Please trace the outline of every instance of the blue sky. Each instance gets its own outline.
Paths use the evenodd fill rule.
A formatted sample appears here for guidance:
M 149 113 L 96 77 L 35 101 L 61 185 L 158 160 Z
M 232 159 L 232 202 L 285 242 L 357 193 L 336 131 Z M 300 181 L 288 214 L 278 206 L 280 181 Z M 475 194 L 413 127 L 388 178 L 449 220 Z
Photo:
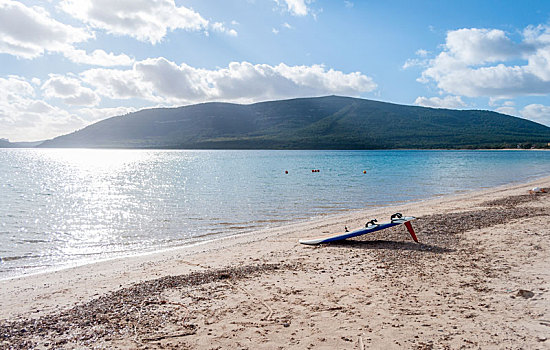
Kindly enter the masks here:
M 532 120 L 550 126 L 550 1 L 431 1 L 257 0 L 71 0 L 25 1 L 0 0 L 0 137 L 16 141 L 41 140 L 68 133 L 105 118 L 149 107 L 176 106 L 212 101 L 247 103 L 276 99 L 334 94 L 360 97 L 404 104 L 441 108 L 488 109 Z

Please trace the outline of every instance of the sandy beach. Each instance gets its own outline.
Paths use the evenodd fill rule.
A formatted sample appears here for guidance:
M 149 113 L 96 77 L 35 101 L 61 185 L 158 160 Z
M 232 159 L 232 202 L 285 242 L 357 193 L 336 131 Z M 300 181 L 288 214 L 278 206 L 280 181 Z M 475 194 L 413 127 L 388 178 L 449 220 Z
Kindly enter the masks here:
M 275 349 L 550 349 L 550 193 L 527 194 L 532 187 L 550 188 L 550 177 L 526 184 L 506 186 L 390 207 L 349 212 L 198 245 L 140 256 L 119 259 L 8 280 L 0 281 L 0 349 L 43 348 L 69 349 L 73 348 Z M 299 239 L 342 231 L 344 227 L 357 228 L 374 218 L 385 222 L 395 211 L 418 218 L 413 222 L 420 244 L 413 242 L 403 225 L 336 244 L 308 246 L 298 244 Z

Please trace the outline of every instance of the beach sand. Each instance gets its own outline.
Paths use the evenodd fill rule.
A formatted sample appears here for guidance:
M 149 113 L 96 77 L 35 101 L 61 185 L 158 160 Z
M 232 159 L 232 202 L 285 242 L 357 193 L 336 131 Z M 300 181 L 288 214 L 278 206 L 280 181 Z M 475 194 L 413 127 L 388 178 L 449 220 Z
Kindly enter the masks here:
M 550 187 L 550 177 L 526 184 L 505 186 L 476 192 L 390 207 L 349 212 L 198 245 L 145 255 L 114 260 L 0 282 L 0 348 L 66 348 L 283 349 L 470 349 L 550 349 L 550 194 L 528 195 L 531 187 Z M 313 246 L 299 245 L 298 239 L 342 231 L 343 227 L 358 228 L 373 217 L 382 222 L 396 212 L 418 217 L 413 223 L 421 244 L 414 244 L 403 225 L 336 244 Z

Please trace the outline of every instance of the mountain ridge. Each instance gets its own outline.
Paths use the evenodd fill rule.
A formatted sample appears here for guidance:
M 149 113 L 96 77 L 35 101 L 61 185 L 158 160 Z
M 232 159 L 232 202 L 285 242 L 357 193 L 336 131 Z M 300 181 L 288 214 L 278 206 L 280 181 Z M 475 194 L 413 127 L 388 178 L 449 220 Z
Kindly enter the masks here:
M 548 144 L 550 140 L 550 128 L 531 121 L 491 111 L 442 109 L 402 105 L 386 102 L 339 96 L 326 96 L 261 102 L 246 105 L 220 102 L 211 102 L 173 108 L 154 108 L 105 119 L 80 130 L 43 142 L 39 147 L 141 148 L 202 149 L 373 149 L 406 148 L 491 148 L 514 147 L 518 144 Z

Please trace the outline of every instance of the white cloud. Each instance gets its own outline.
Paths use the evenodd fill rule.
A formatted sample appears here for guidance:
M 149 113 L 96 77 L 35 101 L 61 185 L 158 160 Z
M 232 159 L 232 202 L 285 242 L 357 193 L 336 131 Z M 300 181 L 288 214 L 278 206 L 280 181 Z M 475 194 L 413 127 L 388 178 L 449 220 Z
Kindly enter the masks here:
M 121 70 L 101 68 L 86 70 L 80 75 L 83 81 L 95 87 L 95 91 L 99 94 L 114 99 L 119 99 L 142 98 L 153 101 L 154 97 L 151 93 L 152 88 L 147 84 L 143 82 L 141 76 L 134 70 Z
M 14 101 L 20 98 L 29 97 L 34 96 L 35 92 L 34 87 L 23 78 L 15 75 L 11 75 L 6 78 L 0 78 L 0 91 L 3 91 L 0 95 L 0 102 L 7 103 Z
M 208 81 L 208 75 L 209 71 L 206 70 L 196 69 L 185 64 L 178 65 L 163 58 L 156 58 L 137 62 L 134 68 L 138 76 L 140 76 L 143 83 L 151 86 L 155 94 L 160 97 L 169 100 L 173 99 L 175 100 L 182 99 L 192 101 L 199 101 L 205 98 L 212 94 L 213 89 Z
M 502 106 L 502 107 L 495 108 L 497 112 L 513 116 L 517 116 L 518 114 L 517 110 L 514 107 L 510 106 Z
M 404 69 L 408 69 L 412 67 L 426 67 L 428 64 L 428 60 L 424 59 L 412 58 L 409 59 L 408 58 L 404 64 L 403 64 L 401 68 Z
M 427 67 L 430 60 L 426 58 L 429 53 L 428 51 L 423 49 L 419 49 L 414 54 L 420 58 L 415 58 L 407 59 L 405 63 L 403 64 L 402 69 L 407 69 L 409 68 L 418 66 L 419 67 Z
M 291 30 L 295 28 L 290 24 L 287 22 L 285 22 L 280 25 L 279 29 L 275 28 L 272 28 L 272 33 L 276 35 L 282 30 Z
M 502 98 L 495 98 L 491 97 L 490 99 L 489 97 L 489 101 L 488 105 L 492 107 L 499 106 L 499 105 L 502 107 L 511 107 L 515 106 L 515 102 L 510 100 L 504 102 Z
M 38 97 L 39 90 L 34 88 L 32 84 L 24 78 L 16 76 L 0 78 L 0 90 L 8 92 L 0 95 L 0 138 L 8 138 L 11 142 L 24 141 L 36 141 L 55 137 L 84 127 L 94 122 L 110 117 L 137 111 L 132 107 L 100 108 L 80 108 L 73 113 L 52 105 Z M 85 98 L 86 92 L 82 90 L 77 79 L 73 77 L 52 76 L 44 84 L 48 90 L 52 88 L 51 97 L 66 97 L 81 94 L 81 98 Z M 45 92 L 44 95 L 51 94 Z
M 47 52 L 54 52 L 61 53 L 73 62 L 91 65 L 108 66 L 125 66 L 132 65 L 133 59 L 124 54 L 117 55 L 98 49 L 89 54 L 83 50 L 76 49 L 74 45 L 94 37 L 94 34 L 85 29 L 67 25 L 54 20 L 46 10 L 40 7 L 27 7 L 21 3 L 8 0 L 0 0 L 0 53 L 5 53 L 26 59 L 31 59 L 41 56 Z
M 100 101 L 99 96 L 89 88 L 83 87 L 78 79 L 71 77 L 54 74 L 50 74 L 50 78 L 43 84 L 42 89 L 46 98 L 61 98 L 66 104 L 71 105 L 92 106 L 97 105 Z
M 276 66 L 261 64 L 254 65 L 247 62 L 233 62 L 226 68 L 211 71 L 192 68 L 184 64 L 178 66 L 172 63 L 168 65 L 163 58 L 150 62 L 148 67 L 149 73 L 144 75 L 145 80 L 152 82 L 157 91 L 183 101 L 222 100 L 241 102 L 252 102 L 264 100 L 302 96 L 310 96 L 330 94 L 358 95 L 362 92 L 375 90 L 376 86 L 372 79 L 358 72 L 346 74 L 339 71 L 327 70 L 321 65 L 305 66 L 288 66 L 282 63 Z M 145 67 L 136 65 L 136 69 L 143 71 Z M 183 87 L 180 79 L 187 81 Z
M 211 26 L 213 30 L 222 33 L 226 33 L 231 36 L 235 37 L 239 35 L 238 34 L 234 29 L 230 29 L 226 28 L 224 23 L 218 22 L 216 22 L 211 25 Z
M 97 49 L 90 54 L 83 50 L 73 49 L 75 48 L 70 48 L 64 52 L 65 57 L 66 57 L 73 62 L 77 63 L 109 67 L 110 66 L 130 66 L 134 63 L 134 59 L 131 58 L 125 54 L 121 54 L 117 55 L 113 53 L 108 53 L 103 50 Z
M 428 57 L 426 56 L 430 53 L 426 50 L 422 49 L 418 49 L 415 53 L 417 56 L 422 57 Z
M 72 47 L 73 44 L 83 42 L 93 37 L 93 34 L 85 29 L 71 26 L 61 23 L 51 18 L 49 13 L 44 9 L 40 7 L 28 7 L 19 2 L 7 0 L 0 0 L 0 53 L 7 53 L 21 58 L 30 59 L 43 55 L 45 51 L 56 52 L 62 52 Z
M 427 107 L 438 108 L 443 108 L 458 109 L 466 107 L 466 103 L 463 102 L 460 96 L 450 96 L 450 95 L 443 98 L 435 97 L 430 98 L 421 96 L 416 99 L 414 103 L 416 105 Z
M 540 123 L 545 125 L 550 126 L 550 106 L 547 106 L 539 104 L 531 104 L 526 106 L 520 111 L 520 115 L 524 118 Z
M 44 101 L 40 100 L 36 100 L 28 103 L 26 110 L 25 108 L 26 113 L 27 112 L 45 114 L 56 111 L 57 109 Z
M 345 7 L 348 8 L 352 8 L 354 7 L 354 3 L 350 1 L 346 0 L 344 0 Z
M 445 47 L 451 56 L 465 65 L 482 64 L 489 62 L 505 61 L 511 58 L 517 57 L 520 46 L 509 39 L 504 31 L 495 29 L 482 29 L 472 28 L 470 29 L 461 29 L 448 32 L 447 35 Z
M 282 5 L 281 3 L 284 1 L 284 4 L 286 4 L 286 8 L 292 15 L 297 16 L 306 16 L 310 10 L 306 4 L 310 1 L 302 0 L 276 0 L 274 1 L 278 3 L 276 4 Z
M 23 78 L 15 76 L 10 76 L 6 78 L 0 78 L 0 90 L 8 93 L 0 94 L 0 137 L 8 138 L 12 141 L 23 141 L 40 140 L 56 136 L 83 126 L 85 121 L 57 107 L 53 106 L 42 100 L 36 98 L 36 92 L 33 86 Z
M 495 109 L 497 112 L 513 116 L 521 117 L 550 127 L 550 106 L 546 106 L 541 104 L 530 104 L 525 106 L 519 110 L 515 107 L 515 102 L 511 101 L 504 101 L 501 106 Z
M 112 34 L 128 36 L 155 44 L 159 42 L 166 36 L 167 32 L 179 29 L 190 31 L 207 31 L 210 27 L 216 31 L 226 33 L 235 37 L 238 33 L 233 29 L 228 29 L 222 24 L 217 22 L 212 25 L 198 13 L 191 9 L 183 6 L 177 6 L 173 0 L 119 0 L 115 1 L 109 0 L 62 0 L 60 7 L 69 14 L 95 28 L 103 29 Z
M 550 93 L 550 27 L 541 25 L 537 27 L 527 27 L 522 34 L 521 42 L 513 42 L 504 31 L 493 29 L 461 29 L 448 32 L 443 49 L 435 58 L 428 61 L 428 66 L 423 72 L 419 81 L 425 83 L 432 81 L 436 83 L 438 88 L 447 93 L 472 97 L 486 96 L 495 99 L 508 98 L 523 95 L 545 94 Z
M 229 101 L 246 103 L 273 99 L 334 94 L 350 95 L 357 96 L 361 93 L 374 90 L 377 86 L 371 78 L 359 72 L 349 73 L 327 69 L 322 65 L 304 66 L 288 66 L 282 63 L 276 66 L 261 64 L 254 65 L 247 62 L 231 62 L 228 67 L 211 70 L 195 68 L 183 63 L 179 65 L 162 57 L 137 62 L 132 70 L 98 69 L 88 70 L 81 74 L 83 80 L 96 88 L 97 92 L 110 98 L 140 98 L 159 103 L 180 104 L 210 101 Z

